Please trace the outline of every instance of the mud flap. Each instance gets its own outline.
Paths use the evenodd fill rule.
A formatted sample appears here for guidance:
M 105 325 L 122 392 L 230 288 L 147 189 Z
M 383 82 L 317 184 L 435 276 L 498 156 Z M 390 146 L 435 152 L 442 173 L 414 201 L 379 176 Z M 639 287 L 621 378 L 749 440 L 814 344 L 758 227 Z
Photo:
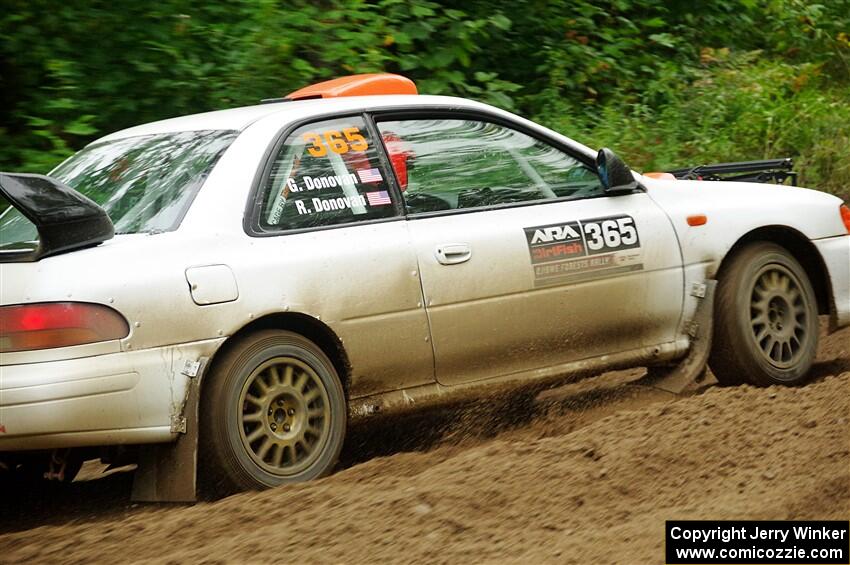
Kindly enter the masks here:
M 645 385 L 676 394 L 694 391 L 706 385 L 707 363 L 711 347 L 713 330 L 714 295 L 717 281 L 708 279 L 705 283 L 705 295 L 701 298 L 696 310 L 692 325 L 691 335 L 692 339 L 691 346 L 686 357 L 677 365 L 673 367 L 650 367 L 646 375 L 637 380 L 635 384 Z
M 200 378 L 192 378 L 189 384 L 188 392 L 183 411 L 185 426 L 185 433 L 181 433 L 174 443 L 146 445 L 140 447 L 138 465 L 134 478 L 131 497 L 134 502 L 196 502 L 197 453 L 198 447 L 198 412 L 200 389 Z

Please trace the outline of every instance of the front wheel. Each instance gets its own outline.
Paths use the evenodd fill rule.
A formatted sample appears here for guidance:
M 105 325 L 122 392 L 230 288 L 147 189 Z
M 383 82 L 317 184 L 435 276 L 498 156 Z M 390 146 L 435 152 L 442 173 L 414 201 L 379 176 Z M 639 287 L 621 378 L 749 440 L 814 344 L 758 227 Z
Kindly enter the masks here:
M 762 386 L 777 384 L 793 385 L 803 383 L 815 359 L 818 337 L 817 306 L 813 288 L 803 268 L 787 250 L 773 243 L 758 242 L 749 245 L 738 252 L 721 274 L 718 284 L 715 306 L 714 341 L 709 363 L 719 382 L 726 385 L 746 383 Z
M 224 494 L 235 491 L 267 488 L 285 483 L 309 480 L 328 474 L 336 463 L 345 435 L 347 411 L 343 388 L 333 364 L 318 346 L 298 334 L 286 331 L 264 330 L 248 336 L 230 347 L 217 362 L 202 393 L 200 420 L 200 444 L 201 480 L 210 494 Z

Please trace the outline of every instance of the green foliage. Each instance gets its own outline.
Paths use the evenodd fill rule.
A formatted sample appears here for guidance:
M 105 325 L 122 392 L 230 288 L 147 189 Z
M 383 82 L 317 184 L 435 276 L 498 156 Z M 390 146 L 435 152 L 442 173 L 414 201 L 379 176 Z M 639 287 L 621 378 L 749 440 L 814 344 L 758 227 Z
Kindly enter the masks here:
M 307 84 L 345 74 L 376 71 L 400 72 L 414 79 L 424 93 L 466 96 L 488 102 L 543 122 L 589 145 L 608 145 L 622 153 L 634 167 L 649 169 L 716 161 L 785 156 L 796 157 L 805 182 L 837 191 L 850 185 L 848 127 L 850 111 L 850 0 L 831 0 L 818 4 L 802 0 L 446 0 L 234 0 L 227 2 L 164 0 L 155 3 L 105 2 L 101 0 L 5 0 L 0 27 L 0 169 L 44 171 L 95 138 L 123 127 L 172 116 L 254 103 L 262 98 L 280 96 Z
M 615 147 L 627 160 L 643 170 L 665 170 L 704 163 L 793 156 L 803 184 L 845 194 L 850 185 L 850 91 L 844 85 L 831 85 L 826 81 L 807 78 L 814 69 L 813 64 L 791 65 L 786 63 L 753 61 L 755 53 L 735 61 L 730 61 L 683 89 L 668 92 L 669 101 L 658 109 L 644 104 L 613 101 L 601 107 L 596 118 L 567 114 L 549 117 L 548 126 L 564 131 L 569 130 L 589 145 Z

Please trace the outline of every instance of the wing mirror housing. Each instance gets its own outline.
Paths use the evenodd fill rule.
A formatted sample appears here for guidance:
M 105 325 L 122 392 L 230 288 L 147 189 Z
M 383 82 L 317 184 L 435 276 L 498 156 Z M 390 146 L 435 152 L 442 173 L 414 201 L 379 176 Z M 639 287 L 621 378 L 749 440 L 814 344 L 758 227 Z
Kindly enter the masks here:
M 596 160 L 597 172 L 605 194 L 619 194 L 632 192 L 640 187 L 631 170 L 620 157 L 608 148 L 601 148 L 598 153 Z

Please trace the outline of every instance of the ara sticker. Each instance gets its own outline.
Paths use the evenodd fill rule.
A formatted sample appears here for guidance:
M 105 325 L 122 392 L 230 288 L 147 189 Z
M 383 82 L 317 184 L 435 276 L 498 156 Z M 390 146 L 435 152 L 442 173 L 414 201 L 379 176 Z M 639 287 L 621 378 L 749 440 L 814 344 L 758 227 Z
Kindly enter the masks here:
M 643 269 L 639 235 L 634 218 L 627 215 L 620 215 L 524 228 L 534 274 L 536 286 L 562 283 Z

